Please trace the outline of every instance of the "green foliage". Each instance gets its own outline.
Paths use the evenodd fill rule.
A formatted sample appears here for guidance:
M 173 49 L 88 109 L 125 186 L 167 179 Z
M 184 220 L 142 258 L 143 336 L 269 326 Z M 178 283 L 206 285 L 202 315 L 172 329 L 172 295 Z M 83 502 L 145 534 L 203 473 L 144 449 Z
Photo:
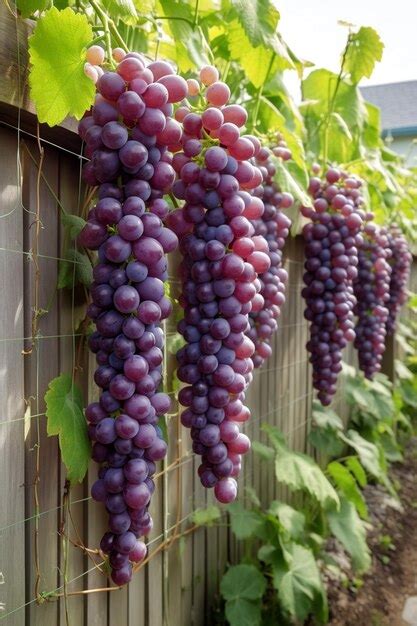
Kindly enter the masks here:
M 327 471 L 333 480 L 339 492 L 342 492 L 347 499 L 353 504 L 361 517 L 365 519 L 367 518 L 367 506 L 357 483 L 356 478 L 346 466 L 340 462 L 334 461 L 327 466 Z
M 297 201 L 304 206 L 311 206 L 311 200 L 305 191 L 300 185 L 288 169 L 283 165 L 281 161 L 275 160 L 276 171 L 275 178 L 276 181 L 283 191 L 286 191 L 292 194 L 296 201 Z
M 87 432 L 87 426 L 83 411 L 83 403 L 81 391 L 69 374 L 62 374 L 50 382 L 48 389 L 45 395 L 48 436 L 58 435 L 63 464 L 66 466 L 68 478 L 71 483 L 82 482 L 87 471 L 91 453 L 91 447 Z
M 246 539 L 254 535 L 260 528 L 263 522 L 261 516 L 254 510 L 247 510 L 239 500 L 229 505 L 227 509 L 230 515 L 232 530 L 238 539 Z
M 83 218 L 77 215 L 66 213 L 62 214 L 62 223 L 64 227 L 66 232 L 71 240 L 76 239 L 76 238 L 84 227 L 86 222 Z
M 261 614 L 261 600 L 266 588 L 266 583 L 264 577 L 255 566 L 251 565 L 240 564 L 235 566 L 230 567 L 222 579 L 220 587 L 221 594 L 226 601 L 226 616 L 231 626 L 255 626 L 260 624 Z
M 327 511 L 327 517 L 330 528 L 335 537 L 341 542 L 346 550 L 352 556 L 352 563 L 354 567 L 358 572 L 362 573 L 368 570 L 371 564 L 371 559 L 369 550 L 366 541 L 366 531 L 363 523 L 359 517 L 354 505 L 349 497 L 342 497 L 340 501 L 340 510 Z
M 81 252 L 73 248 L 69 248 L 65 254 L 65 258 L 59 262 L 59 266 L 58 281 L 57 285 L 58 289 L 67 288 L 71 289 L 75 285 L 79 283 L 88 286 L 93 282 L 93 270 L 91 262 L 87 254 Z
M 49 0 L 16 0 L 16 6 L 20 14 L 23 18 L 27 18 L 31 16 L 36 12 L 45 10 L 50 3 Z
M 274 4 L 271 0 L 231 0 L 231 4 L 235 11 L 238 19 L 246 33 L 247 36 L 253 46 L 255 47 L 261 44 L 269 44 L 276 34 L 276 32 L 280 15 Z
M 348 72 L 353 83 L 358 83 L 363 77 L 370 78 L 374 69 L 375 63 L 381 60 L 384 46 L 377 32 L 372 27 L 361 27 L 357 33 L 350 34 L 348 42 L 348 46 L 344 64 L 344 69 Z
M 356 451 L 363 466 L 369 473 L 372 476 L 383 481 L 386 474 L 386 466 L 380 452 L 375 444 L 367 440 L 359 434 L 356 430 L 351 429 L 347 431 L 346 436 L 342 435 L 343 441 Z
M 300 545 L 294 544 L 291 549 L 288 561 L 281 558 L 272 563 L 273 583 L 277 590 L 280 601 L 284 609 L 294 618 L 301 621 L 305 619 L 313 612 L 319 623 L 326 624 L 328 617 L 327 600 L 317 565 L 312 551 Z
M 138 17 L 136 9 L 135 4 L 132 0 L 102 0 L 103 6 L 105 10 L 117 19 L 119 18 L 126 23 L 134 25 L 137 21 L 137 17 Z
M 29 49 L 30 61 L 32 66 L 29 78 L 31 90 L 31 96 L 36 106 L 37 115 L 40 122 L 45 122 L 51 126 L 61 123 L 67 115 L 73 115 L 79 120 L 92 103 L 95 91 L 95 87 L 91 80 L 85 76 L 83 69 L 86 49 L 93 38 L 91 27 L 85 15 L 76 13 L 69 7 L 60 12 L 53 6 L 38 20 L 33 34 L 29 39 Z
M 212 526 L 220 519 L 221 515 L 220 509 L 216 505 L 211 505 L 206 508 L 199 508 L 194 511 L 192 515 L 192 521 L 195 525 L 200 526 Z
M 313 427 L 309 434 L 309 440 L 316 449 L 325 454 L 333 456 L 337 456 L 342 453 L 344 443 L 340 440 L 339 433 L 343 431 L 343 423 L 339 416 L 334 411 L 328 407 L 323 407 L 319 402 L 313 401 L 312 423 Z
M 277 480 L 293 490 L 300 490 L 305 491 L 315 498 L 322 506 L 327 506 L 331 504 L 338 506 L 338 496 L 321 469 L 310 456 L 290 450 L 287 446 L 284 438 L 282 434 L 277 428 L 269 426 L 265 426 L 265 431 L 267 432 L 276 451 L 275 462 L 275 472 Z
M 210 58 L 210 48 L 206 39 L 203 28 L 193 26 L 194 20 L 194 8 L 183 2 L 174 3 L 170 0 L 160 0 L 160 4 L 163 14 L 175 19 L 166 20 L 166 33 L 171 37 L 174 56 L 179 69 L 184 72 L 198 68 L 208 63 Z
M 303 534 L 305 527 L 305 516 L 302 512 L 298 511 L 286 503 L 279 501 L 273 501 L 270 505 L 267 513 L 276 517 L 280 523 L 283 530 L 294 540 L 300 540 Z

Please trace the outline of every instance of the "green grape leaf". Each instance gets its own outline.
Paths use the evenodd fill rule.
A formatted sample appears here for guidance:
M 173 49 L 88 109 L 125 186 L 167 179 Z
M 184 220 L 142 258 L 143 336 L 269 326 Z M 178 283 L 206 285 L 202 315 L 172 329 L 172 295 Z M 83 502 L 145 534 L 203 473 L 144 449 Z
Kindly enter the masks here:
M 414 408 L 417 408 L 417 393 L 416 388 L 414 382 L 403 380 L 401 386 L 401 392 L 402 398 L 406 404 Z
M 381 120 L 380 122 L 381 113 L 379 107 L 369 102 L 365 101 L 365 106 L 367 114 L 365 120 L 363 138 L 364 144 L 369 148 L 378 148 L 381 144 Z
M 384 47 L 384 45 L 376 31 L 370 27 L 361 27 L 358 32 L 350 35 L 349 40 L 349 45 L 345 59 L 344 69 L 349 72 L 352 82 L 356 84 L 364 77 L 369 78 L 372 74 L 376 62 L 381 61 Z
M 343 441 L 356 451 L 363 466 L 370 475 L 380 480 L 384 480 L 386 476 L 386 471 L 385 464 L 380 452 L 375 444 L 365 439 L 356 431 L 352 429 L 348 431 L 346 436 L 342 434 L 340 436 Z
M 311 199 L 305 190 L 300 186 L 298 182 L 291 174 L 286 166 L 278 159 L 274 159 L 274 163 L 276 167 L 275 179 L 282 191 L 290 192 L 296 200 L 304 206 L 311 206 Z
M 255 488 L 251 486 L 245 486 L 245 493 L 250 501 L 254 506 L 259 507 L 261 506 L 261 503 Z
M 23 18 L 27 18 L 34 14 L 37 11 L 42 11 L 46 9 L 50 2 L 50 0 L 16 0 L 16 6 L 20 14 Z
M 65 259 L 60 260 L 57 285 L 58 289 L 67 288 L 71 288 L 76 284 L 80 283 L 87 286 L 91 284 L 93 280 L 93 269 L 89 258 L 86 253 L 82 253 L 73 248 L 69 248 L 65 255 Z
M 57 9 L 62 10 L 69 6 L 73 6 L 75 4 L 75 0 L 54 0 L 53 4 Z
M 335 162 L 346 162 L 354 158 L 356 146 L 349 128 L 343 117 L 338 112 L 332 112 L 329 117 L 327 128 L 327 132 L 328 140 L 328 160 Z
M 280 14 L 273 1 L 269 0 L 231 0 L 231 3 L 244 30 L 252 46 L 255 47 L 262 43 L 267 44 L 269 40 L 276 32 L 277 26 L 280 18 Z
M 363 519 L 367 519 L 367 507 L 365 501 L 354 477 L 351 473 L 348 468 L 338 461 L 332 461 L 327 467 L 327 472 L 329 473 L 337 487 L 344 495 L 356 508 L 359 514 Z
M 74 240 L 85 226 L 86 222 L 83 218 L 77 215 L 66 213 L 62 215 L 62 223 L 69 236 L 71 240 Z
M 261 601 L 250 601 L 242 598 L 226 601 L 225 614 L 229 624 L 232 626 L 259 626 L 261 623 Z
M 304 514 L 296 510 L 286 503 L 279 501 L 272 501 L 268 510 L 268 513 L 278 518 L 279 522 L 292 539 L 298 540 L 302 535 L 305 525 L 305 518 Z
M 401 360 L 397 359 L 394 360 L 395 370 L 396 376 L 400 379 L 414 380 L 413 379 L 413 373 L 408 368 Z
M 134 0 L 134 3 L 138 13 L 142 15 L 148 15 L 154 12 L 155 10 L 156 4 L 156 0 Z
M 180 71 L 185 72 L 198 68 L 209 63 L 211 52 L 203 31 L 198 25 L 193 28 L 194 16 L 194 9 L 186 3 L 174 3 L 170 0 L 160 0 L 159 3 L 165 16 L 172 19 L 168 19 L 164 25 L 165 30 L 171 35 L 174 45 L 174 56 Z
M 282 559 L 276 559 L 272 569 L 274 586 L 277 590 L 280 601 L 284 609 L 295 619 L 304 622 L 310 612 L 314 612 L 316 618 L 322 623 L 327 623 L 328 611 L 326 596 L 315 559 L 312 551 L 298 544 L 293 544 L 291 551 L 291 559 L 287 562 Z
M 346 465 L 354 476 L 359 485 L 363 488 L 367 485 L 367 480 L 366 473 L 362 465 L 359 460 L 356 456 L 351 456 L 346 458 L 345 463 Z
M 338 84 L 336 99 L 334 103 L 334 112 L 339 113 L 348 126 L 351 133 L 356 129 L 362 129 L 365 120 L 367 116 L 367 111 L 363 97 L 358 87 L 342 80 L 339 80 L 337 75 L 325 69 L 319 69 L 311 72 L 302 83 L 302 91 L 304 100 L 308 102 L 308 109 L 312 109 L 318 118 L 327 114 L 330 102 Z
M 64 373 L 51 381 L 45 395 L 48 436 L 58 435 L 60 448 L 63 462 L 67 470 L 68 478 L 71 483 L 82 481 L 87 471 L 91 452 L 91 446 L 87 432 L 87 426 L 83 411 L 82 392 L 72 379 L 71 375 Z
M 221 516 L 220 510 L 216 505 L 212 505 L 205 508 L 199 508 L 194 511 L 192 516 L 192 520 L 195 525 L 200 526 L 213 526 L 215 522 L 219 520 Z
M 341 419 L 334 410 L 328 407 L 324 407 L 317 401 L 313 401 L 313 406 L 312 419 L 315 426 L 322 428 L 330 428 L 334 430 L 343 430 L 343 423 Z
M 342 497 L 340 511 L 329 511 L 327 514 L 330 528 L 335 537 L 341 542 L 346 550 L 352 556 L 352 563 L 355 569 L 360 572 L 364 572 L 369 569 L 371 562 L 370 552 L 366 540 L 366 533 L 364 525 L 360 519 L 353 503 L 349 501 L 346 497 Z
M 305 454 L 293 451 L 288 448 L 282 434 L 277 428 L 267 425 L 263 428 L 268 434 L 276 450 L 275 467 L 276 478 L 280 482 L 286 485 L 292 490 L 300 490 L 305 491 L 317 500 L 321 505 L 325 507 L 329 505 L 338 506 L 339 502 L 338 495 L 320 468 L 311 457 Z
M 275 72 L 293 68 L 294 66 L 292 61 L 278 37 L 274 37 L 267 43 L 260 42 L 254 47 L 249 39 L 240 23 L 236 19 L 228 25 L 228 36 L 227 40 L 230 56 L 232 60 L 238 61 L 251 83 L 257 88 L 261 87 L 269 75 L 273 75 Z
M 86 49 L 93 39 L 93 33 L 86 16 L 80 13 L 76 13 L 69 7 L 62 11 L 52 7 L 37 22 L 33 34 L 29 39 L 29 49 L 31 68 L 29 79 L 31 91 L 31 96 L 36 106 L 38 119 L 41 123 L 45 122 L 51 126 L 61 123 L 68 115 L 72 115 L 80 119 L 93 102 L 95 91 L 95 85 L 83 72 Z
M 254 453 L 259 455 L 263 460 L 273 460 L 274 458 L 274 450 L 270 447 L 265 445 L 260 442 L 256 440 L 252 442 L 252 446 L 251 447 Z
M 232 530 L 238 539 L 246 539 L 254 535 L 259 530 L 263 523 L 262 516 L 258 513 L 256 511 L 244 508 L 240 502 L 234 502 L 227 507 L 231 520 L 231 526 Z
M 235 566 L 230 567 L 222 579 L 220 586 L 221 594 L 226 601 L 237 600 L 243 598 L 247 600 L 259 600 L 264 594 L 266 587 L 266 582 L 264 577 L 254 565 L 240 564 Z
M 316 449 L 330 456 L 339 456 L 343 451 L 344 445 L 339 436 L 339 432 L 343 432 L 343 423 L 341 419 L 333 410 L 328 407 L 324 407 L 317 402 L 313 400 L 312 424 L 312 428 L 308 436 L 309 440 Z
M 308 438 L 310 443 L 319 451 L 326 455 L 339 457 L 342 453 L 345 446 L 338 436 L 339 431 L 328 428 L 313 427 L 309 433 Z
M 119 18 L 127 24 L 132 25 L 136 25 L 138 17 L 136 9 L 135 4 L 132 0 L 102 0 L 103 5 L 109 15 L 110 15 L 114 18 Z

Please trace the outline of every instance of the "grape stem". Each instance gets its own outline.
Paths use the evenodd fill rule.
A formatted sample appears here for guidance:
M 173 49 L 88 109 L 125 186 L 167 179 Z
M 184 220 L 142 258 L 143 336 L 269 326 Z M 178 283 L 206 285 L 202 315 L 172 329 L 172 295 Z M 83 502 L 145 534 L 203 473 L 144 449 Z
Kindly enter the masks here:
M 275 59 L 275 52 L 272 52 L 271 58 L 268 66 L 264 81 L 258 90 L 255 103 L 255 109 L 254 113 L 252 126 L 251 128 L 252 132 L 256 128 L 258 119 L 260 104 L 263 92 L 263 90 L 268 79 Z
M 329 105 L 324 122 L 323 154 L 323 165 L 325 166 L 327 162 L 328 151 L 329 137 L 329 129 L 330 119 L 334 111 L 336 99 L 341 82 L 343 78 L 344 71 L 344 67 L 346 60 L 347 54 L 351 44 L 352 39 L 351 37 L 351 33 L 349 33 L 345 47 L 342 56 L 340 70 L 338 74 L 334 91 L 329 101 Z
M 97 44 L 102 41 L 105 40 L 106 37 L 105 34 L 103 34 L 98 36 L 91 41 L 90 46 Z M 99 27 L 100 29 L 101 31 L 101 27 Z
M 171 21 L 172 20 L 181 21 L 185 22 L 190 25 L 190 27 L 194 29 L 195 24 L 190 20 L 186 18 L 177 16 L 155 16 L 151 19 L 156 20 L 167 20 Z M 151 21 L 149 17 L 148 15 L 147 19 Z M 145 17 L 147 16 L 142 16 Z
M 196 0 L 195 8 L 194 21 L 193 28 L 195 28 L 198 24 L 198 20 L 199 4 L 199 0 Z
M 67 478 L 64 485 L 63 500 L 63 513 L 61 525 L 62 546 L 63 554 L 63 576 L 64 580 L 63 585 L 64 607 L 65 613 L 65 620 L 66 626 L 70 626 L 68 599 L 68 583 L 69 553 L 69 540 L 68 536 L 65 532 L 68 519 L 69 506 L 70 484 L 69 480 Z
M 121 48 L 126 52 L 130 51 L 120 34 L 114 22 L 103 10 L 96 2 L 95 0 L 90 0 L 90 4 L 91 6 L 102 22 L 105 33 L 107 53 L 108 53 L 110 62 L 112 62 L 111 35 L 112 35 Z

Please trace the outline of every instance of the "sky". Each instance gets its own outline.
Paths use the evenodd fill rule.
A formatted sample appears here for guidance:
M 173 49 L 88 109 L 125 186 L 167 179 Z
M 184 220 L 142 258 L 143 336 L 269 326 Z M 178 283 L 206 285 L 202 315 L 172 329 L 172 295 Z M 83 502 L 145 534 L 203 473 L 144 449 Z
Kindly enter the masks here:
M 281 14 L 280 31 L 284 39 L 297 55 L 312 62 L 318 67 L 325 67 L 336 72 L 348 31 L 338 24 L 338 20 L 343 20 L 359 26 L 371 26 L 376 29 L 385 45 L 382 61 L 377 64 L 370 80 L 364 79 L 361 84 L 378 84 L 417 79 L 417 0 L 347 0 L 340 2 L 333 0 L 280 0 L 277 4 Z M 287 81 L 291 91 L 295 91 L 296 77 L 287 76 Z

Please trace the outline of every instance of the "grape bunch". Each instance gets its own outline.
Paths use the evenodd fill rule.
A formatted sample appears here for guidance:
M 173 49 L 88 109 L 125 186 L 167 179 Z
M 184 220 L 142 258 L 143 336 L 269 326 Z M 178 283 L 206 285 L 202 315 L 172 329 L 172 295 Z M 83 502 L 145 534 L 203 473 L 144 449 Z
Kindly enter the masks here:
M 355 338 L 354 345 L 358 352 L 359 367 L 368 379 L 372 379 L 373 375 L 381 369 L 382 359 L 385 349 L 386 327 L 388 316 L 387 303 L 389 299 L 391 268 L 389 261 L 391 254 L 388 244 L 387 231 L 368 222 L 364 227 L 362 241 L 358 247 L 358 276 L 354 283 L 354 291 L 357 301 L 354 311 L 358 318 L 355 329 Z M 370 219 L 374 216 L 370 214 L 366 217 Z
M 335 168 L 328 168 L 323 180 L 315 176 L 310 179 L 309 191 L 313 199 L 313 207 L 302 207 L 302 214 L 312 220 L 303 227 L 303 234 L 305 242 L 305 272 L 303 278 L 305 286 L 302 292 L 306 304 L 305 317 L 310 323 L 310 338 L 306 346 L 310 354 L 310 360 L 313 370 L 313 386 L 318 392 L 318 399 L 324 405 L 329 405 L 336 390 L 337 377 L 342 368 L 342 351 L 349 341 L 353 341 L 355 337 L 353 311 L 355 300 L 353 289 L 353 281 L 357 278 L 358 248 L 362 241 L 361 229 L 366 215 L 362 208 L 363 198 L 360 192 L 361 181 Z
M 158 424 L 159 418 L 170 410 L 169 396 L 158 391 L 161 380 L 164 335 L 159 323 L 171 314 L 172 306 L 165 294 L 164 283 L 167 278 L 167 254 L 178 246 L 177 235 L 163 224 L 170 208 L 163 196 L 171 190 L 175 175 L 168 146 L 181 140 L 182 129 L 172 116 L 173 104 L 187 95 L 188 85 L 167 63 L 159 61 L 145 65 L 144 59 L 136 53 L 121 55 L 119 50 L 119 62 L 115 71 L 103 71 L 97 81 L 97 93 L 93 108 L 79 124 L 79 132 L 85 143 L 85 153 L 90 159 L 84 167 L 83 175 L 89 185 L 98 187 L 98 198 L 79 237 L 79 243 L 90 250 L 97 250 L 98 261 L 93 270 L 94 281 L 90 287 L 91 302 L 87 312 L 97 329 L 89 338 L 89 347 L 96 356 L 97 368 L 93 378 L 102 391 L 98 402 L 91 403 L 86 410 L 90 438 L 94 443 L 92 457 L 100 466 L 98 479 L 92 486 L 92 498 L 105 504 L 109 517 L 109 531 L 101 539 L 101 549 L 109 558 L 112 580 L 120 586 L 131 579 L 133 563 L 144 559 L 147 546 L 138 538 L 151 532 L 152 522 L 148 509 L 154 486 L 155 463 L 165 456 L 167 447 Z
M 255 237 L 251 220 L 259 219 L 265 210 L 262 200 L 248 192 L 262 184 L 262 172 L 249 160 L 258 157 L 262 149 L 258 139 L 240 132 L 248 117 L 242 106 L 228 104 L 230 91 L 227 85 L 219 80 L 216 68 L 207 65 L 199 72 L 202 85 L 195 80 L 189 84 L 190 92 L 197 96 L 200 114 L 184 105 L 176 111 L 176 118 L 183 124 L 182 149 L 174 155 L 173 165 L 179 176 L 173 187 L 174 196 L 184 202 L 182 208 L 170 215 L 169 225 L 178 233 L 180 241 L 182 293 L 179 301 L 184 310 L 184 318 L 177 326 L 187 344 L 177 352 L 179 379 L 188 385 L 180 391 L 179 402 L 186 407 L 181 416 L 182 424 L 191 429 L 194 453 L 203 456 L 198 475 L 204 487 L 213 488 L 216 498 L 224 503 L 234 500 L 237 493 L 236 477 L 241 469 L 241 455 L 249 450 L 250 442 L 247 436 L 239 431 L 239 423 L 245 422 L 251 414 L 244 404 L 245 390 L 252 378 L 254 344 L 246 335 L 252 303 L 261 287 L 257 274 L 268 270 L 271 263 L 263 237 Z
M 256 158 L 256 162 L 263 176 L 263 184 L 252 191 L 255 195 L 262 198 L 264 203 L 264 214 L 259 218 L 251 221 L 254 228 L 255 238 L 263 237 L 264 252 L 268 254 L 271 262 L 270 267 L 258 276 L 261 286 L 260 293 L 252 302 L 252 307 L 249 317 L 250 328 L 247 333 L 255 346 L 255 351 L 252 357 L 255 368 L 260 367 L 263 363 L 273 352 L 270 344 L 271 338 L 278 326 L 277 321 L 280 315 L 282 307 L 285 301 L 285 289 L 288 278 L 287 272 L 282 265 L 282 251 L 289 232 L 291 221 L 283 211 L 293 205 L 293 198 L 290 193 L 282 192 L 274 179 L 276 167 L 267 149 L 262 147 Z M 273 150 L 275 156 L 284 160 L 291 158 L 291 153 L 283 141 L 279 140 L 278 144 Z
M 389 313 L 387 323 L 387 332 L 390 336 L 395 332 L 396 320 L 401 307 L 407 301 L 407 286 L 411 268 L 412 256 L 405 238 L 397 227 L 393 226 L 388 234 L 389 245 L 391 252 L 390 264 L 392 269 L 389 291 L 390 296 L 387 305 Z

